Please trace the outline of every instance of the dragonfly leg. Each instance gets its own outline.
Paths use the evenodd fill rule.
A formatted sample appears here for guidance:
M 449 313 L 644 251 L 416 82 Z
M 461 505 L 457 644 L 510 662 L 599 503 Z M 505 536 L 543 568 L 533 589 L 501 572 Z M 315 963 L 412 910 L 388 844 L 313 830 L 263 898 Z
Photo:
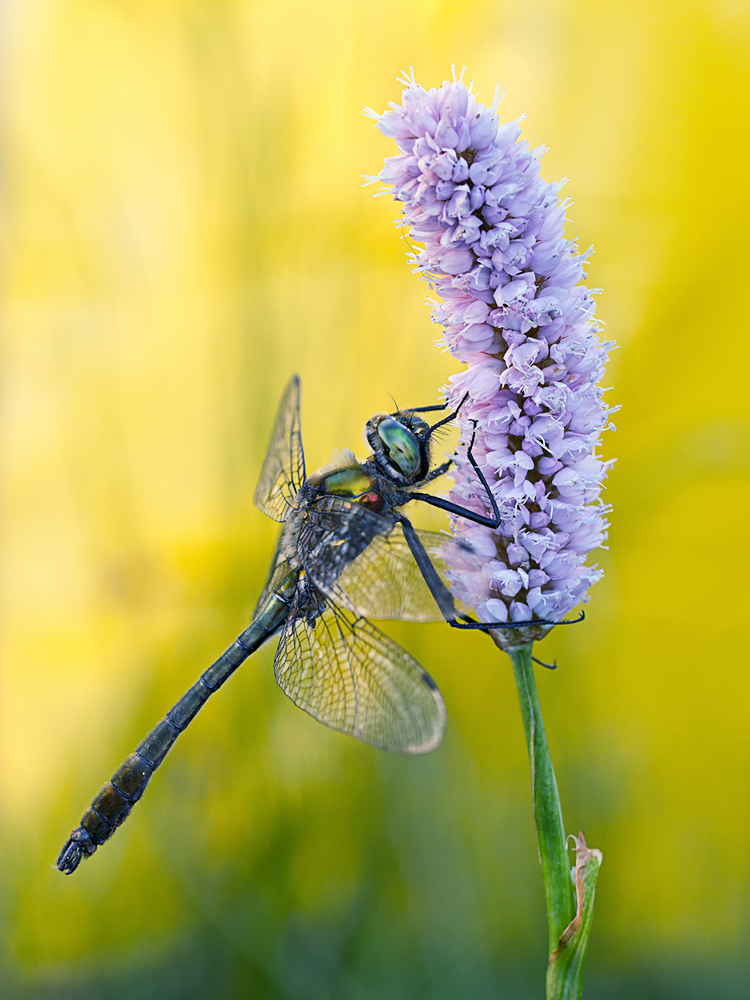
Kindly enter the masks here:
M 535 619 L 513 622 L 482 622 L 469 619 L 464 616 L 460 616 L 461 620 L 449 623 L 454 627 L 462 629 L 477 629 L 487 631 L 491 630 L 521 628 L 533 625 L 546 626 L 555 626 L 575 624 L 579 623 L 585 619 L 585 612 L 581 611 L 580 615 L 576 618 L 559 621 L 554 621 L 543 619 Z M 540 664 L 548 667 L 548 664 Z
M 457 621 L 457 612 L 452 594 L 438 573 L 429 556 L 410 521 L 403 515 L 399 515 L 398 520 L 401 526 L 408 545 L 427 585 L 446 621 L 452 625 Z
M 474 620 L 466 616 L 458 614 L 452 594 L 436 570 L 416 531 L 411 523 L 403 514 L 398 519 L 409 547 L 427 585 L 446 621 L 452 627 L 460 629 L 489 631 L 497 629 L 523 628 L 531 625 L 550 626 L 574 624 L 583 620 L 586 616 L 583 610 L 578 618 L 556 622 L 543 619 L 537 619 L 515 622 L 483 622 Z M 549 664 L 541 664 L 553 669 Z
M 456 408 L 449 414 L 434 425 L 431 426 L 429 430 L 430 435 L 441 426 L 455 419 L 464 403 L 468 397 L 468 391 Z M 447 409 L 448 403 L 444 403 L 421 407 L 413 407 L 404 412 L 415 413 L 419 413 L 441 411 Z M 398 412 L 392 415 L 398 417 Z
M 397 410 L 392 416 L 397 417 L 401 413 L 407 412 L 408 413 L 418 413 L 440 411 L 445 410 L 448 404 L 445 402 L 440 404 L 435 404 L 422 407 L 410 407 L 405 411 Z
M 455 409 L 445 417 L 435 424 L 430 427 L 430 435 L 440 427 L 456 418 L 461 408 L 468 397 L 468 391 L 464 396 L 461 401 Z
M 476 432 L 476 421 L 474 421 L 474 429 L 471 440 L 467 449 L 467 457 L 486 492 L 493 514 L 491 518 L 477 513 L 469 509 L 453 503 L 442 498 L 416 492 L 409 494 L 410 499 L 420 500 L 454 515 L 463 517 L 475 523 L 492 528 L 500 527 L 501 518 L 495 497 L 486 479 L 473 454 L 473 448 Z
M 439 466 L 438 466 L 428 473 L 424 480 L 424 484 L 430 482 L 448 472 L 453 463 L 453 459 L 450 459 Z

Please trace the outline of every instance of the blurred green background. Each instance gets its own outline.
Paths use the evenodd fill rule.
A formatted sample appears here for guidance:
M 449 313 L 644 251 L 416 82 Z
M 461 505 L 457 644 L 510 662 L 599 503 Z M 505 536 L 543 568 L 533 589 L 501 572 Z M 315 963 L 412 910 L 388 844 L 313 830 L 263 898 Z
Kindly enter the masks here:
M 546 932 L 521 722 L 509 662 L 486 638 L 434 626 L 386 626 L 433 674 L 443 690 L 451 721 L 443 747 L 423 759 L 392 758 L 318 726 L 283 697 L 272 680 L 272 647 L 260 651 L 203 712 L 166 763 L 127 825 L 70 879 L 49 867 L 95 791 L 162 713 L 247 623 L 272 553 L 277 528 L 251 505 L 278 395 L 291 372 L 301 373 L 307 467 L 322 465 L 334 447 L 359 448 L 365 419 L 392 404 L 430 404 L 456 366 L 432 345 L 438 334 L 392 224 L 396 206 L 359 185 L 394 149 L 359 112 L 398 99 L 397 73 L 413 64 L 419 82 L 434 86 L 462 64 L 488 101 L 497 82 L 507 89 L 504 119 L 526 112 L 530 144 L 548 144 L 544 177 L 571 176 L 568 234 L 596 247 L 588 283 L 605 289 L 598 312 L 619 345 L 608 370 L 619 431 L 605 440 L 605 454 L 619 456 L 605 496 L 614 506 L 610 543 L 584 626 L 555 632 L 537 651 L 561 667 L 538 678 L 568 826 L 604 852 L 587 973 L 588 998 L 745 998 L 750 990 L 750 678 L 748 674 L 748 298 L 750 15 L 745 0 L 650 2 L 384 0 L 369 6 L 334 0 L 5 0 L 0 9 L 3 30 L 2 679 L 0 706 L 0 994 L 13 1000 L 251 998 L 365 1000 L 474 997 L 521 1000 L 542 995 Z

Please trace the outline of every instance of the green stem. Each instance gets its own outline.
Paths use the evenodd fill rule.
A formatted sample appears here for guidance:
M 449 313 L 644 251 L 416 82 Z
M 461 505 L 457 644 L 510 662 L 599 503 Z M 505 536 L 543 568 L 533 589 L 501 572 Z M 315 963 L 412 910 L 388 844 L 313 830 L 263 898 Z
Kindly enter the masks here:
M 509 654 L 513 665 L 521 706 L 531 768 L 533 809 L 547 904 L 550 955 L 557 949 L 561 936 L 576 915 L 576 896 L 570 873 L 571 868 L 558 791 L 537 694 L 532 661 L 532 642 Z

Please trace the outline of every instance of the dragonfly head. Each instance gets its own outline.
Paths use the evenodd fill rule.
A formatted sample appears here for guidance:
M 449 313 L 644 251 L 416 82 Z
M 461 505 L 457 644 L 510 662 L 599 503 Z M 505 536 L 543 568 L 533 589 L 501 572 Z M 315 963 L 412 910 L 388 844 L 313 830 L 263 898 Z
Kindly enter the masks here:
M 365 432 L 367 441 L 372 449 L 377 467 L 381 473 L 397 483 L 406 485 L 418 482 L 425 478 L 429 470 L 430 461 L 429 444 L 430 426 L 415 414 L 407 411 L 394 414 L 377 414 L 368 421 Z

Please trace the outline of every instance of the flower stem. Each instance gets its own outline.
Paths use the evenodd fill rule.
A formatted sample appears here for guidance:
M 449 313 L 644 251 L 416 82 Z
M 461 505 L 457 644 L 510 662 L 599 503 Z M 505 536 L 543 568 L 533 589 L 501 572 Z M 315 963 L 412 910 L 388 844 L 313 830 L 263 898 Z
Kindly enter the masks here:
M 532 659 L 532 642 L 509 654 L 513 665 L 519 695 L 531 769 L 533 809 L 539 853 L 542 868 L 547 905 L 550 955 L 557 949 L 561 936 L 576 915 L 576 896 L 570 873 L 571 867 L 558 790 L 548 746 L 536 688 Z

